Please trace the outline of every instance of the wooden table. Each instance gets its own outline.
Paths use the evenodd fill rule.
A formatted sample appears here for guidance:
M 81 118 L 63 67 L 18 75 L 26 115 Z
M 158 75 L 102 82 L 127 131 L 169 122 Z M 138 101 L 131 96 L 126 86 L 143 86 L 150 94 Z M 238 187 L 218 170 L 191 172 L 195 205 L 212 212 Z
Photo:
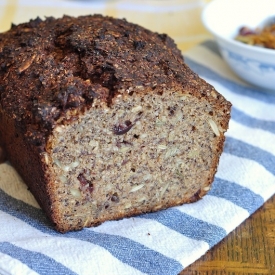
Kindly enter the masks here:
M 275 274 L 275 196 L 273 196 L 257 211 L 219 243 L 205 254 L 205 255 L 181 272 L 180 275 L 246 275 Z

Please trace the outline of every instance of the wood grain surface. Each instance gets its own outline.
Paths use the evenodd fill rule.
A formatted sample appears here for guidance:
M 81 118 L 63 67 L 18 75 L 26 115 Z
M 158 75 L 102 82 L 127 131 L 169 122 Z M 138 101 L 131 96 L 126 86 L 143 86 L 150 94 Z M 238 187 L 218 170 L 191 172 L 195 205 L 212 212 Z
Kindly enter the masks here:
M 185 268 L 179 275 L 248 275 L 275 274 L 275 195 L 259 209 L 243 223 L 233 231 L 223 240 L 209 251 L 202 257 L 191 265 Z

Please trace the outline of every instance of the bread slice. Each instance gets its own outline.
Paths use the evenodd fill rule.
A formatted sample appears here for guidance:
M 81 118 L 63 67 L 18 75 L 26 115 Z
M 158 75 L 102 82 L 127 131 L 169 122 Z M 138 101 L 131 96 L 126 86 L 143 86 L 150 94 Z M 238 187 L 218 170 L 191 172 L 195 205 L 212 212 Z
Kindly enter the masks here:
M 0 141 L 7 154 L 8 158 L 20 174 L 58 231 L 63 232 L 94 226 L 106 221 L 158 210 L 198 200 L 210 189 L 222 150 L 229 119 L 231 104 L 210 85 L 189 69 L 171 38 L 164 34 L 158 34 L 123 20 L 95 15 L 75 18 L 67 16 L 59 19 L 49 18 L 43 21 L 38 18 L 27 23 L 12 27 L 10 31 L 0 34 Z

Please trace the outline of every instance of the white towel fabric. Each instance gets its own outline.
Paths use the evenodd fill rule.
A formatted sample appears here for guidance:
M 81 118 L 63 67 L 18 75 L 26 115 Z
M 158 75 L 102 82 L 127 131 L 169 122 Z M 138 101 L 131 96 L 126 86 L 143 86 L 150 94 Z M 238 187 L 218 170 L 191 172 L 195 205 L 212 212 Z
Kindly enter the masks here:
M 24 275 L 39 274 L 56 274 L 119 275 L 158 274 L 176 275 L 217 243 L 261 206 L 275 191 L 275 94 L 264 93 L 259 89 L 251 88 L 233 75 L 220 56 L 213 41 L 208 41 L 184 54 L 186 61 L 194 71 L 209 82 L 233 104 L 230 128 L 226 135 L 226 142 L 212 189 L 204 198 L 195 203 L 172 208 L 154 213 L 116 221 L 106 222 L 97 227 L 64 234 L 57 233 L 53 228 L 20 178 L 8 163 L 0 165 L 0 274 Z

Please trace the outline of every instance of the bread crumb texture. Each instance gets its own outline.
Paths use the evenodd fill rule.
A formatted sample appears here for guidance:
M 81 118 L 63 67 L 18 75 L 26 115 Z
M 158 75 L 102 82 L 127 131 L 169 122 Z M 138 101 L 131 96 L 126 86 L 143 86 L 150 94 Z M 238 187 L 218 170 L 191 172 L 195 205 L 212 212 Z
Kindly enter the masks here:
M 224 134 L 228 127 L 231 104 L 210 85 L 189 69 L 172 39 L 165 34 L 157 34 L 127 21 L 99 15 L 75 17 L 65 16 L 59 19 L 49 18 L 43 21 L 38 18 L 27 23 L 12 26 L 11 30 L 0 35 L 0 141 L 11 161 L 25 181 L 46 213 L 59 231 L 64 232 L 96 225 L 106 221 L 158 210 L 198 200 L 210 189 L 223 147 Z

